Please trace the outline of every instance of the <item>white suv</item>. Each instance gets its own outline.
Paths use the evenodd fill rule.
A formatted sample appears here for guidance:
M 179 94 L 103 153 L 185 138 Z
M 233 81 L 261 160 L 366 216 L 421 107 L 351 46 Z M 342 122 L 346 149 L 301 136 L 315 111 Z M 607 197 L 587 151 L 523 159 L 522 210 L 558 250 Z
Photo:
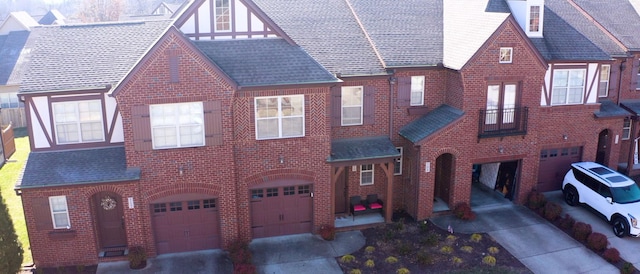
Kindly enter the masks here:
M 635 237 L 640 236 L 640 230 L 637 217 L 640 217 L 640 189 L 636 183 L 631 179 L 617 172 L 597 163 L 589 162 L 580 162 L 571 164 L 572 167 L 565 176 L 563 183 L 563 193 L 565 202 L 570 205 L 573 206 L 583 203 L 589 206 L 606 218 L 612 224 L 614 234 L 619 237 L 623 237 L 627 235 Z

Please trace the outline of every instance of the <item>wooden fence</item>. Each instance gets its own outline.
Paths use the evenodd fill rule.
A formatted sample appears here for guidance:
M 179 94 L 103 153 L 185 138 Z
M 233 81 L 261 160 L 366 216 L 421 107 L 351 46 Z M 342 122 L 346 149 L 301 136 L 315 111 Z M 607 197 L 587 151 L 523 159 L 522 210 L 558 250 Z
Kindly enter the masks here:
M 14 137 L 13 125 L 9 123 L 9 125 L 2 129 L 2 140 L 3 146 L 4 158 L 7 159 L 15 153 L 16 149 Z

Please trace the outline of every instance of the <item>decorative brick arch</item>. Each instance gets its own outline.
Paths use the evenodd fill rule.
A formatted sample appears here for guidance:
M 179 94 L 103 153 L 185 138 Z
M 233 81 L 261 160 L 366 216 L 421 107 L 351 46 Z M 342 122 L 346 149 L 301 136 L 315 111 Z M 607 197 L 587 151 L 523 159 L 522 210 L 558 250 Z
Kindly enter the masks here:
M 276 180 L 293 179 L 306 181 L 314 183 L 315 179 L 315 173 L 310 171 L 301 170 L 293 169 L 282 169 L 278 170 L 272 170 L 256 174 L 247 178 L 246 180 L 248 188 L 259 185 L 263 183 L 272 181 Z
M 190 193 L 197 193 L 210 195 L 214 197 L 219 197 L 221 192 L 221 187 L 218 185 L 214 185 L 202 183 L 181 183 L 179 184 L 166 185 L 160 187 L 143 192 L 141 196 L 146 202 L 150 202 L 161 198 L 176 195 Z

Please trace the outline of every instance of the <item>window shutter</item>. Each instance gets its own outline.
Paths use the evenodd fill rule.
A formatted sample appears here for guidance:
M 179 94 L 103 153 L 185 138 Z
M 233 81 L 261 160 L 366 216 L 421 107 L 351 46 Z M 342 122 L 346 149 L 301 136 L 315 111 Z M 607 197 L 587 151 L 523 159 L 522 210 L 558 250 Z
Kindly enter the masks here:
M 149 106 L 145 105 L 141 105 L 137 106 L 132 106 L 132 119 L 133 133 L 134 149 L 137 151 L 145 151 L 152 150 L 152 140 L 151 131 L 149 110 Z
M 634 59 L 633 64 L 632 79 L 630 88 L 633 89 L 637 89 L 639 88 L 638 83 L 638 73 L 640 73 L 639 69 L 640 67 L 640 59 Z
M 372 86 L 366 86 L 365 85 L 364 90 L 363 115 L 363 125 L 370 125 L 375 123 L 374 117 L 375 105 L 375 88 Z
M 610 93 L 618 88 L 619 79 L 620 75 L 620 66 L 615 64 L 611 64 L 610 68 L 609 87 L 608 94 L 612 94 Z
M 207 101 L 203 103 L 204 110 L 205 132 L 205 140 L 207 146 L 219 145 L 223 145 L 222 116 L 222 109 L 220 101 Z
M 39 197 L 31 199 L 32 203 L 32 208 L 33 216 L 35 220 L 36 230 L 49 230 L 53 229 L 53 226 L 48 197 Z
M 176 50 L 168 50 L 167 53 L 168 57 L 169 69 L 170 81 L 171 83 L 175 83 L 179 82 L 179 66 L 178 51 Z
M 411 94 L 411 77 L 399 77 L 398 80 L 398 99 L 397 106 L 402 107 L 410 106 Z
M 341 126 L 341 88 L 340 86 L 335 86 L 331 88 L 331 109 L 332 111 L 331 116 L 332 126 L 337 127 Z

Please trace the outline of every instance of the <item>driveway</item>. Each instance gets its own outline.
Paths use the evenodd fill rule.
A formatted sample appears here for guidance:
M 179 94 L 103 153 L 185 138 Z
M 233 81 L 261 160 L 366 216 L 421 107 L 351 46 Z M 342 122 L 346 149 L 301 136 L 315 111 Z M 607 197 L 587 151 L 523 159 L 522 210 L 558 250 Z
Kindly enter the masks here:
M 584 206 L 577 206 L 573 207 L 566 204 L 563 199 L 561 190 L 545 193 L 547 200 L 555 202 L 561 205 L 563 210 L 563 217 L 565 213 L 570 215 L 577 221 L 583 222 L 591 225 L 592 231 L 601 233 L 607 236 L 609 243 L 609 247 L 615 247 L 619 251 L 622 258 L 628 262 L 633 263 L 636 269 L 640 269 L 640 256 L 637 254 L 640 249 L 640 238 L 624 237 L 626 238 L 619 238 L 614 235 L 610 224 L 605 219 L 600 217 Z

